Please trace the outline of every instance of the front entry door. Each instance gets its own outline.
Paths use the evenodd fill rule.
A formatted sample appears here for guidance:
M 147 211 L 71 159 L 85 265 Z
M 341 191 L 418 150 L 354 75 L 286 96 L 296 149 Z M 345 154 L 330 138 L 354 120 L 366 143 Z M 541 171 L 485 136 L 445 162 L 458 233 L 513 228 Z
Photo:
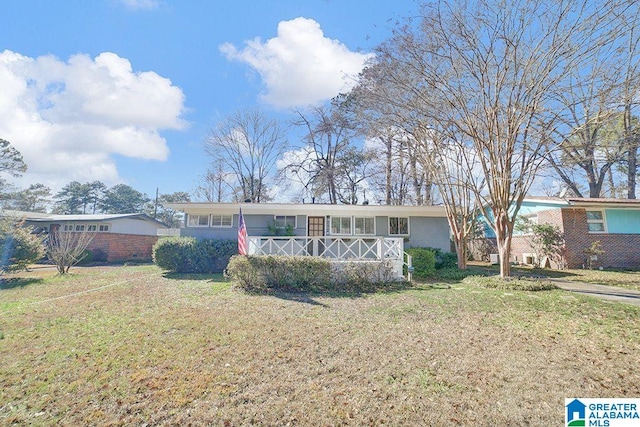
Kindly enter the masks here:
M 319 217 L 308 217 L 307 231 L 308 237 L 324 237 L 325 233 L 325 217 L 321 216 Z M 324 251 L 324 242 L 319 239 L 311 239 L 308 244 L 307 249 L 308 254 L 314 256 L 320 256 Z

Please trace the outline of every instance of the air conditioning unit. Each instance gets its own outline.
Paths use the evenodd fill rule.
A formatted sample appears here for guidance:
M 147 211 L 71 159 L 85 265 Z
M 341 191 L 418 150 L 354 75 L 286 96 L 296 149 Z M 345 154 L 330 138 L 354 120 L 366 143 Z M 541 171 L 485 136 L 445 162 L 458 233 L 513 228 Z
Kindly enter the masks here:
M 522 256 L 522 260 L 523 264 L 530 265 L 536 264 L 535 263 L 536 259 L 536 255 L 533 253 L 523 253 Z
M 490 254 L 490 262 L 492 265 L 499 264 L 499 254 Z

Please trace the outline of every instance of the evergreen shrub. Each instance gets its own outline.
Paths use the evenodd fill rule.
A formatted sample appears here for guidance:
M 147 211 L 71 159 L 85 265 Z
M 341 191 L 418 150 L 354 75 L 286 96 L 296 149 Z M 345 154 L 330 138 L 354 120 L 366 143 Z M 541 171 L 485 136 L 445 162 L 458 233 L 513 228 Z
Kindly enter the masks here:
M 431 277 L 435 272 L 436 258 L 436 254 L 434 250 L 426 248 L 409 248 L 404 251 L 412 257 L 412 265 L 414 269 L 413 276 L 414 279 L 425 279 Z
M 33 234 L 31 227 L 23 227 L 21 223 L 15 223 L 13 220 L 3 219 L 0 222 L 0 273 L 17 271 L 26 269 L 29 264 L 34 263 L 38 261 L 45 256 L 45 250 L 41 238 Z
M 275 291 L 296 292 L 371 292 L 379 289 L 395 279 L 392 276 L 392 269 L 389 263 L 372 262 L 368 263 L 359 262 L 346 262 L 336 263 L 320 257 L 264 255 L 260 256 L 235 256 L 231 258 L 224 274 L 239 288 L 249 292 L 262 293 Z
M 198 273 L 203 274 L 223 272 L 232 256 L 237 253 L 237 240 L 199 239 L 191 237 L 163 237 L 153 246 L 153 260 L 161 269 L 176 273 Z

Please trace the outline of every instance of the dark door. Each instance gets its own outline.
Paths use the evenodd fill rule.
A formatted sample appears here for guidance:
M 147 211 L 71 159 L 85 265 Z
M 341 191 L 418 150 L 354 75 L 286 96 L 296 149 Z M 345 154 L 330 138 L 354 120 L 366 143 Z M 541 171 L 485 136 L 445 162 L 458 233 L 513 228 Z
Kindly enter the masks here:
M 308 217 L 307 232 L 308 237 L 323 237 L 325 234 L 325 217 L 312 217 Z M 308 242 L 307 251 L 309 255 L 316 256 L 322 255 L 324 251 L 324 242 L 319 239 L 314 239 Z

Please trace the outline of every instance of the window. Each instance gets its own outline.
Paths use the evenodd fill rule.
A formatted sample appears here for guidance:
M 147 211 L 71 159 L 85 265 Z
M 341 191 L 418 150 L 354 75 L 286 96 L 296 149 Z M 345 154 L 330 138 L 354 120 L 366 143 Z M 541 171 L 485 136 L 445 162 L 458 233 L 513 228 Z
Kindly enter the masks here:
M 604 217 L 603 211 L 586 211 L 588 231 L 595 233 L 602 233 L 606 232 Z
M 343 235 L 347 235 L 351 234 L 351 217 L 330 217 L 331 229 L 331 234 L 338 235 L 342 234 Z
M 389 217 L 389 235 L 409 235 L 409 218 L 403 217 Z
M 78 232 L 79 232 L 85 231 L 85 225 L 76 225 L 75 227 L 75 231 Z
M 207 227 L 209 218 L 208 215 L 191 215 L 191 213 L 188 217 L 188 226 L 191 227 Z
M 211 226 L 214 227 L 231 227 L 232 225 L 232 215 L 224 215 L 215 214 L 211 215 Z
M 95 224 L 89 224 L 87 227 L 87 231 L 92 232 L 96 232 L 97 230 L 97 225 Z
M 65 232 L 74 231 L 74 225 L 65 224 L 63 229 Z
M 514 230 L 514 235 L 530 235 L 534 234 L 534 226 L 538 225 L 538 218 L 537 214 L 529 214 L 527 215 L 523 215 L 517 218 Z
M 102 232 L 108 232 L 110 228 L 110 225 L 108 224 L 103 224 L 99 225 L 99 231 Z
M 359 235 L 375 235 L 375 222 L 373 217 L 354 217 L 354 234 Z
M 296 216 L 275 216 L 274 219 L 275 224 L 276 228 L 287 228 L 288 226 L 295 229 L 296 227 Z

